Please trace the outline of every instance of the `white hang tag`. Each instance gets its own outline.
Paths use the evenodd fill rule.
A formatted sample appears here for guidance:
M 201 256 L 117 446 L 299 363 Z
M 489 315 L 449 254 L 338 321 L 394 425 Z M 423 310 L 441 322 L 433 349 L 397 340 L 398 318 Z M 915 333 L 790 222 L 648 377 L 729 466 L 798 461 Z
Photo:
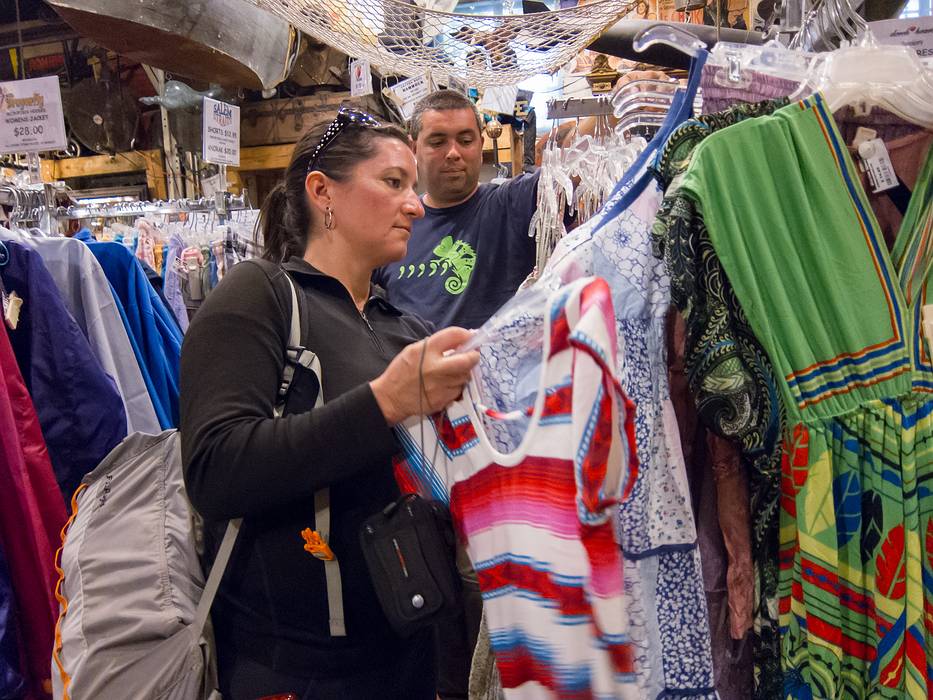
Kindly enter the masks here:
M 12 330 L 16 330 L 18 323 L 23 300 L 14 290 L 8 293 L 4 292 L 2 296 L 3 298 L 3 311 L 4 319 L 8 327 Z
M 213 198 L 217 192 L 223 191 L 221 188 L 221 177 L 219 173 L 209 177 L 202 177 L 201 181 L 202 193 L 205 198 Z
M 871 105 L 867 102 L 863 100 L 859 100 L 854 104 L 852 106 L 853 111 L 853 115 L 857 117 L 865 117 L 870 116 L 872 109 Z
M 856 149 L 864 142 L 872 140 L 877 137 L 877 131 L 869 128 L 861 126 L 857 128 L 855 136 L 852 142 L 852 147 Z
M 367 95 L 373 94 L 373 84 L 371 70 L 369 61 L 362 59 L 355 59 L 350 62 L 350 71 L 351 97 L 361 97 Z
M 868 175 L 874 193 L 879 193 L 897 187 L 899 183 L 886 147 L 881 139 L 876 138 L 861 143 L 858 147 L 859 157 Z
M 415 108 L 418 103 L 434 91 L 435 87 L 430 71 L 423 75 L 403 80 L 392 87 L 383 89 L 383 93 L 393 101 L 398 107 L 404 120 L 408 120 L 412 117 Z

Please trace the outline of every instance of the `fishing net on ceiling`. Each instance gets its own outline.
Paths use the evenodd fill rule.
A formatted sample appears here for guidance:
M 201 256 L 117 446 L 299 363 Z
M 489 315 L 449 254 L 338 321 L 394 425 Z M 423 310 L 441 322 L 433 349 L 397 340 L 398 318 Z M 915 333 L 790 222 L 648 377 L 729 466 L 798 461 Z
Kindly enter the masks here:
M 412 76 L 430 71 L 437 81 L 444 83 L 446 77 L 454 77 L 472 86 L 515 85 L 534 75 L 553 72 L 565 65 L 609 26 L 644 4 L 646 0 L 602 0 L 568 9 L 529 14 L 496 16 L 459 14 L 422 7 L 431 0 L 378 0 L 251 0 L 254 4 L 284 19 L 311 36 L 355 58 L 364 58 L 385 71 Z

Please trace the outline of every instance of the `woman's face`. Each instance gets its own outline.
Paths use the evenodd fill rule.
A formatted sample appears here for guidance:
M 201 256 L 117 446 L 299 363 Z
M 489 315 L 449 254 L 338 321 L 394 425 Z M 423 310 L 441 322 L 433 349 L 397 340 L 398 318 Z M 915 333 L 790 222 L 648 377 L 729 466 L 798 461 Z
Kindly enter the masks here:
M 373 269 L 404 258 L 411 233 L 412 221 L 425 215 L 424 209 L 415 190 L 417 183 L 417 169 L 415 156 L 410 147 L 395 138 L 377 138 L 374 144 L 375 151 L 372 157 L 358 164 L 344 182 L 329 181 L 334 223 L 334 233 L 342 237 L 360 259 L 368 261 Z

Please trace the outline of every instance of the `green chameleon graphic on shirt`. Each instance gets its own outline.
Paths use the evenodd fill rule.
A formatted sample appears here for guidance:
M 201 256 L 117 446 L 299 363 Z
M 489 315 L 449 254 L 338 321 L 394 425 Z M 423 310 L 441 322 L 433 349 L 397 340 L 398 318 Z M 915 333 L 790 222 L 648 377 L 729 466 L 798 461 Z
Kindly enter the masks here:
M 398 279 L 409 279 L 417 273 L 417 277 L 423 277 L 430 266 L 429 278 L 439 274 L 448 275 L 444 287 L 447 292 L 454 295 L 461 294 L 466 288 L 470 280 L 476 261 L 476 254 L 473 248 L 467 243 L 463 241 L 454 241 L 453 236 L 445 236 L 432 252 L 436 257 L 428 263 L 413 264 L 400 267 Z

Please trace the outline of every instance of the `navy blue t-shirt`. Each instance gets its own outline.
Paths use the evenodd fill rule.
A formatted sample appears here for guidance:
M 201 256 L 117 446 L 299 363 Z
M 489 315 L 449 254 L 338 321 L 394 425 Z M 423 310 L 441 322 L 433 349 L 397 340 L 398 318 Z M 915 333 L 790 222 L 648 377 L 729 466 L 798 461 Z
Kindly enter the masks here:
M 536 241 L 529 233 L 529 226 L 536 207 L 538 173 L 519 176 L 502 184 L 483 184 L 469 200 L 457 206 L 440 209 L 425 206 L 425 217 L 414 222 L 406 258 L 376 271 L 373 281 L 386 290 L 391 303 L 432 323 L 438 329 L 450 326 L 478 329 L 506 302 L 512 297 L 535 266 Z

